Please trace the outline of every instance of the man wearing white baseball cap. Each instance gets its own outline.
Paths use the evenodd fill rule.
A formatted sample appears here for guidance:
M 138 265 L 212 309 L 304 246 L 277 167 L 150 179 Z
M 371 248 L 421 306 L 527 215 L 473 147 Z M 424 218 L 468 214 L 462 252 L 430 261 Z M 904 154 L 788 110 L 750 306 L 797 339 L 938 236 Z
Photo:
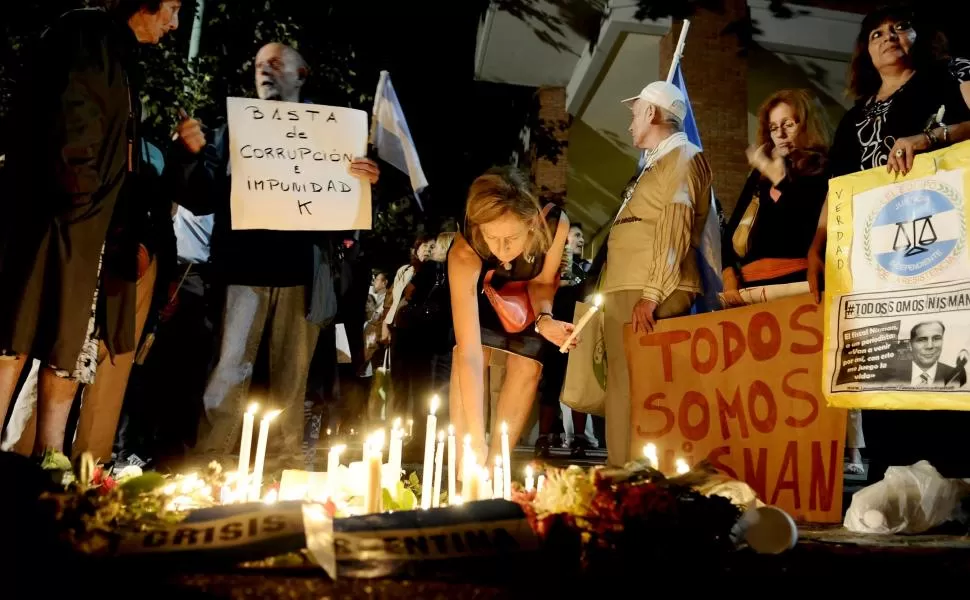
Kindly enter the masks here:
M 622 101 L 633 111 L 630 131 L 634 146 L 645 151 L 645 165 L 626 189 L 608 238 L 608 255 L 618 259 L 607 258 L 601 291 L 606 295 L 604 314 L 606 350 L 609 362 L 607 379 L 606 430 L 609 465 L 621 466 L 631 458 L 631 403 L 623 333 L 624 326 L 631 321 L 639 334 L 652 332 L 657 320 L 688 314 L 696 296 L 703 292 L 696 253 L 711 204 L 711 170 L 700 149 L 689 141 L 682 130 L 687 111 L 686 99 L 677 87 L 663 80 L 646 85 L 638 96 Z

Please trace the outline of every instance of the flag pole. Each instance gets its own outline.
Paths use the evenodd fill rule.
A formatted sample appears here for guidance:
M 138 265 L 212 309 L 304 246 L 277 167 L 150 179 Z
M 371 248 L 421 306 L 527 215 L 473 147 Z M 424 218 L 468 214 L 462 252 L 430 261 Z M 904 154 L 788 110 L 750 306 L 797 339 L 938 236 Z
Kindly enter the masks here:
M 372 118 L 368 143 L 372 147 L 375 141 L 378 119 L 377 117 L 380 104 L 382 99 L 385 83 L 388 76 L 388 71 L 382 69 L 376 91 L 372 111 Z
M 669 83 L 673 82 L 674 75 L 677 68 L 683 55 L 687 35 L 690 25 L 690 21 L 686 19 L 683 22 L 682 27 L 672 60 L 668 73 L 666 81 Z

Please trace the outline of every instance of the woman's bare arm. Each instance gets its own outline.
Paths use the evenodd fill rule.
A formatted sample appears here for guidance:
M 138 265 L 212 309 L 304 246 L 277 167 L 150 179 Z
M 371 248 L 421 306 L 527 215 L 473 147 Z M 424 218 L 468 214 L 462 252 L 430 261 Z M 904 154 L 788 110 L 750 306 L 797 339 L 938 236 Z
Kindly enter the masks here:
M 482 348 L 477 293 L 477 286 L 482 267 L 481 260 L 460 233 L 456 237 L 448 259 L 448 273 L 452 305 L 453 324 L 457 342 L 456 363 L 452 367 L 457 369 L 461 402 L 468 430 L 473 440 L 473 448 L 484 448 L 484 353 Z

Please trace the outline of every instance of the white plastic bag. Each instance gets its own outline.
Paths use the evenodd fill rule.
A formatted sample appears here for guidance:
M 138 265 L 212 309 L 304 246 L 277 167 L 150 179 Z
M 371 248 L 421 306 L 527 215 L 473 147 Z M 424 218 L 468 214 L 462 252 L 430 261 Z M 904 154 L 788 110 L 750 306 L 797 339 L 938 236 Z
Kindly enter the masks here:
M 843 524 L 850 531 L 858 533 L 892 534 L 897 533 L 922 533 L 955 517 L 959 509 L 962 498 L 970 493 L 970 486 L 961 480 L 944 478 L 928 461 L 921 461 L 911 466 L 888 467 L 883 480 L 867 487 L 854 494 Z

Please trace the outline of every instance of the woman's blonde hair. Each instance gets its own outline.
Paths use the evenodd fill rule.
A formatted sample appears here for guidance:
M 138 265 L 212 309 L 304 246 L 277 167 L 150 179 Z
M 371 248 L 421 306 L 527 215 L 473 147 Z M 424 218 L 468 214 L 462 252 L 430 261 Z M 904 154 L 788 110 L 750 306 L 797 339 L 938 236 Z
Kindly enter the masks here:
M 529 183 L 522 173 L 512 168 L 503 167 L 491 169 L 474 181 L 469 190 L 466 207 L 466 238 L 479 255 L 486 256 L 491 254 L 481 232 L 481 225 L 498 219 L 507 214 L 511 214 L 523 222 L 534 226 L 530 230 L 530 240 L 524 252 L 525 257 L 534 257 L 546 253 L 552 244 L 553 237 L 546 219 L 540 217 L 542 211 Z
M 442 232 L 437 237 L 435 241 L 435 250 L 436 252 L 441 248 L 446 253 L 450 248 L 454 240 L 456 234 L 453 232 Z

